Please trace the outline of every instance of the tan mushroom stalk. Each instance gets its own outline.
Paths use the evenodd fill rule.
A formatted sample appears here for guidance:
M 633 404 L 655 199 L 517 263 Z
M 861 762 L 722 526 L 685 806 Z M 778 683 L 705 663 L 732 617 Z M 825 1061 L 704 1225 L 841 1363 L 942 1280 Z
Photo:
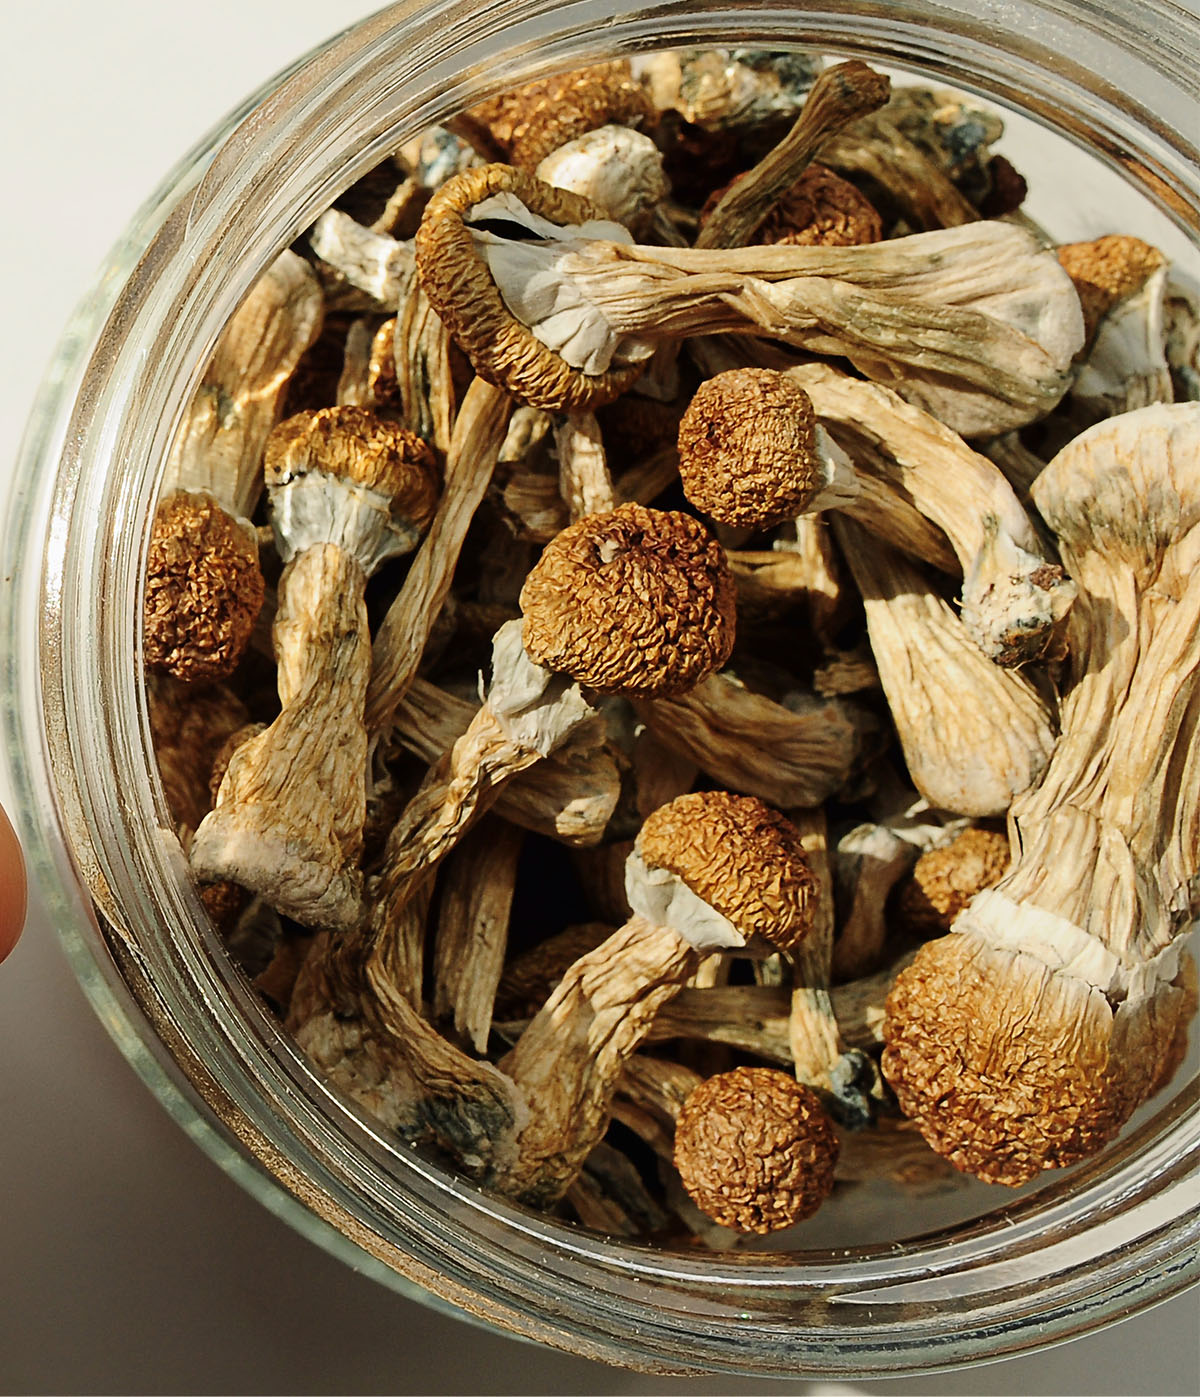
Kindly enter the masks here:
M 813 163 L 782 194 L 755 231 L 752 241 L 762 244 L 849 246 L 880 241 L 884 234 L 879 212 L 856 187 L 823 164 Z M 702 208 L 700 216 L 702 224 L 706 215 Z M 717 196 L 710 196 L 710 203 L 715 203 Z
M 811 399 L 801 386 L 780 372 L 761 368 L 733 369 L 706 380 L 698 388 L 680 422 L 678 440 L 680 479 L 689 502 L 721 524 L 759 530 L 854 499 L 860 491 L 852 462 L 816 420 Z
M 862 461 L 865 471 L 884 471 L 889 484 L 906 492 L 922 512 L 943 530 L 953 547 L 963 570 L 962 621 L 984 654 L 1001 665 L 1014 665 L 1041 656 L 1051 644 L 1073 600 L 1075 585 L 1048 556 L 1017 496 L 999 469 L 936 419 L 883 386 L 854 379 L 827 366 L 811 365 L 789 370 L 786 377 L 804 388 L 818 417 L 854 455 L 859 442 L 868 447 Z
M 839 1152 L 838 1137 L 815 1092 L 787 1074 L 771 1068 L 740 1067 L 704 1080 L 687 1098 L 676 1121 L 674 1159 L 688 1195 L 713 1221 L 742 1233 L 766 1234 L 794 1225 L 815 1213 L 832 1191 Z
M 649 1033 L 658 1009 L 679 991 L 706 953 L 717 948 L 738 949 L 759 938 L 783 949 L 800 943 L 811 925 L 816 887 L 795 830 L 783 817 L 752 798 L 713 792 L 682 796 L 655 812 L 643 825 L 627 865 L 627 891 L 635 916 L 622 928 L 574 963 L 500 1066 L 536 1109 L 517 1139 L 516 1161 L 499 1185 L 506 1193 L 545 1206 L 561 1196 L 606 1128 L 623 1067 Z
M 727 189 L 704 219 L 695 245 L 700 248 L 727 248 L 743 246 L 753 240 L 755 231 L 778 202 L 803 174 L 823 141 L 859 117 L 886 103 L 891 87 L 888 79 L 857 59 L 823 70 L 813 83 L 802 110 L 791 130 L 766 156 Z
M 387 958 L 392 925 L 411 896 L 508 780 L 555 752 L 581 725 L 595 722 L 594 695 L 676 693 L 693 686 L 727 660 L 734 637 L 734 589 L 722 549 L 702 525 L 686 514 L 651 510 L 630 503 L 606 514 L 589 516 L 566 528 L 549 544 L 526 580 L 520 596 L 524 617 L 503 625 L 494 638 L 492 676 L 486 699 L 465 732 L 432 769 L 390 834 L 367 933 L 367 960 L 379 967 Z M 347 971 L 364 948 L 347 947 Z
M 366 729 L 362 718 L 371 653 L 364 595 L 367 579 L 385 559 L 411 551 L 433 512 L 440 484 L 433 454 L 418 436 L 361 408 L 345 407 L 302 413 L 279 425 L 267 444 L 266 471 L 276 543 L 286 565 L 279 583 L 274 635 L 282 711 L 266 731 L 242 745 L 232 756 L 214 808 L 198 830 L 191 852 L 192 867 L 200 881 L 230 879 L 260 894 L 281 913 L 315 927 L 347 927 L 358 915 L 361 876 L 358 867 L 365 816 Z
M 1113 1137 L 1174 1063 L 1178 1027 L 1188 999 L 1178 977 L 1181 934 L 1193 920 L 1200 827 L 1200 572 L 1198 566 L 1200 403 L 1151 406 L 1096 425 L 1062 450 L 1035 484 L 1034 500 L 1059 539 L 1065 563 L 1081 588 L 1071 627 L 1072 679 L 1063 706 L 1063 736 L 1040 785 L 1016 801 L 1009 816 L 1016 858 L 1006 877 L 974 899 L 947 936 L 924 945 L 889 997 L 884 1068 L 905 1113 L 915 1119 L 931 1144 L 960 1168 L 990 1181 L 1019 1185 L 1046 1168 L 1064 1167 L 1097 1151 Z
M 1017 671 L 1002 669 L 984 657 L 968 635 L 962 621 L 916 569 L 842 516 L 834 516 L 835 533 L 864 600 L 869 639 L 913 785 L 935 807 L 966 816 L 1003 815 L 1016 796 L 1036 782 L 1045 769 L 1056 740 L 1055 718 L 1035 686 Z
M 737 331 L 775 338 L 814 352 L 844 355 L 966 434 L 996 433 L 1040 417 L 1062 397 L 1083 332 L 1078 296 L 1054 255 L 1014 224 L 982 223 L 869 245 L 843 248 L 770 246 L 723 250 L 648 247 L 631 243 L 623 226 L 604 222 L 597 207 L 506 166 L 491 165 L 459 175 L 434 194 L 416 237 L 418 273 L 431 301 L 479 373 L 534 406 L 563 409 L 609 402 L 629 386 L 659 341 Z
M 339 274 L 364 297 L 362 308 L 394 314 L 405 298 L 415 275 L 413 244 L 367 229 L 341 210 L 330 209 L 319 217 L 309 232 L 309 243 L 317 257 Z
M 601 432 L 594 414 L 589 411 L 574 411 L 556 420 L 554 427 L 555 449 L 559 464 L 559 488 L 562 499 L 566 503 L 571 520 L 577 520 L 587 515 L 611 511 L 616 505 L 613 483 L 609 471 Z

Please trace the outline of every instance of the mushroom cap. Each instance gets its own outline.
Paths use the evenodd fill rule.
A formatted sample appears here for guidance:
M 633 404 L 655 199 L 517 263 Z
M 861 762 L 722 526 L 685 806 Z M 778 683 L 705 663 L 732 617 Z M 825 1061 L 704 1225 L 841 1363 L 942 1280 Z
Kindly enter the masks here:
M 783 193 L 754 233 L 754 243 L 806 246 L 851 246 L 877 242 L 883 239 L 883 218 L 857 187 L 827 166 L 814 162 Z M 722 188 L 711 193 L 699 213 L 701 227 L 726 192 L 746 176 L 740 174 Z
M 161 501 L 156 512 L 148 550 L 144 606 L 144 659 L 148 668 L 170 674 L 187 683 L 207 683 L 232 673 L 248 642 L 264 598 L 265 586 L 258 560 L 257 543 L 250 529 L 225 511 L 209 494 L 177 490 Z
M 628 60 L 615 60 L 536 80 L 471 108 L 470 116 L 485 125 L 492 139 L 515 167 L 532 171 L 552 150 L 605 125 L 637 125 L 655 117 L 655 108 L 647 92 L 633 76 Z
M 1187 1004 L 1184 990 L 1170 987 L 1149 999 L 1123 1001 L 1114 1009 L 1103 991 L 1024 953 L 992 948 L 975 935 L 953 932 L 921 947 L 912 963 L 896 978 L 886 1003 L 882 1067 L 904 1114 L 914 1121 L 931 1146 L 961 1170 L 988 1182 L 1019 1187 L 1044 1169 L 1066 1167 L 1097 1152 L 1112 1139 L 1161 1076 L 1176 1047 L 1179 1016 Z
M 690 1197 L 714 1222 L 741 1232 L 763 1234 L 782 1229 L 813 1215 L 832 1191 L 839 1150 L 838 1137 L 815 1092 L 781 1070 L 763 1067 L 739 1067 L 706 1079 L 688 1095 L 677 1119 L 673 1160 Z
M 655 810 L 643 823 L 634 848 L 648 867 L 668 870 L 745 936 L 760 935 L 780 949 L 790 949 L 802 941 L 813 925 L 820 884 L 809 864 L 799 831 L 784 816 L 755 797 L 716 790 L 682 795 Z
M 629 503 L 602 514 L 586 516 L 556 534 L 526 578 L 519 599 L 524 614 L 523 643 L 531 660 L 601 694 L 652 697 L 684 693 L 726 663 L 732 649 L 735 629 L 736 588 L 722 547 L 699 521 L 681 512 L 664 512 Z
M 824 482 L 816 435 L 816 420 L 809 394 L 780 371 L 763 368 L 740 368 L 723 372 L 701 383 L 683 417 L 678 432 L 679 466 L 683 489 L 690 502 L 715 520 L 736 527 L 763 528 L 795 517 Z
M 494 195 L 509 191 L 532 213 L 564 228 L 607 217 L 603 209 L 575 193 L 554 188 L 532 175 L 504 165 L 492 164 L 468 170 L 447 181 L 430 200 L 415 238 L 416 265 L 426 296 L 479 376 L 531 406 L 553 410 L 585 409 L 613 401 L 640 376 L 645 364 L 636 363 L 592 375 L 572 367 L 534 336 L 533 332 L 508 309 L 484 259 L 478 253 L 466 218 L 475 205 Z
M 1106 235 L 1092 241 L 1061 245 L 1057 251 L 1058 259 L 1071 278 L 1079 295 L 1085 321 L 1085 338 L 1089 343 L 1100 320 L 1113 305 L 1137 291 L 1166 260 L 1157 248 L 1132 235 Z
M 268 485 L 277 488 L 310 471 L 317 471 L 358 484 L 390 498 L 392 512 L 421 530 L 429 523 L 436 509 L 441 487 L 440 472 L 431 448 L 418 434 L 369 408 L 355 405 L 342 405 L 300 412 L 275 426 L 267 442 L 263 469 Z
M 1007 833 L 1000 831 L 969 826 L 948 844 L 928 851 L 918 859 L 899 895 L 897 911 L 906 926 L 925 935 L 937 935 L 948 931 L 954 920 L 978 892 L 997 883 L 1007 871 L 1012 859 Z

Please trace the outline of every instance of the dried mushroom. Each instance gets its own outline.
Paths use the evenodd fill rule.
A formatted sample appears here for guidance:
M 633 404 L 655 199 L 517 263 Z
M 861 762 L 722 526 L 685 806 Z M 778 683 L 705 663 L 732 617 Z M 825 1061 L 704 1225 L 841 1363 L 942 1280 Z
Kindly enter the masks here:
M 812 351 L 845 355 L 966 434 L 995 433 L 1028 422 L 1061 399 L 1083 334 L 1078 297 L 1059 261 L 1022 228 L 987 222 L 856 247 L 655 248 L 631 243 L 624 227 L 603 221 L 596 207 L 505 166 L 491 165 L 455 177 L 430 202 L 416 238 L 418 272 L 426 293 L 479 373 L 535 407 L 587 407 L 610 401 L 634 381 L 659 340 L 722 332 L 762 334 Z
M 1196 701 L 1200 605 L 1195 552 L 1200 512 L 1195 467 L 1200 441 L 1200 404 L 1154 405 L 1098 424 L 1064 447 L 1034 484 L 1034 499 L 1055 534 L 1080 593 L 1071 623 L 1074 670 L 1062 709 L 1062 737 L 1040 784 L 1016 801 L 1009 815 L 1017 855 L 1009 873 L 961 912 L 948 936 L 924 945 L 889 997 L 884 1068 L 903 1109 L 950 1162 L 986 1180 L 1014 1185 L 1084 1158 L 1107 1143 L 1163 1077 L 1163 1064 L 1171 1058 L 1186 1001 L 1179 976 L 1180 934 L 1193 922 L 1197 824 Z
M 1011 863 L 1009 837 L 1001 831 L 969 826 L 948 844 L 929 850 L 920 856 L 913 867 L 910 879 L 903 885 L 896 900 L 896 916 L 905 927 L 925 936 L 946 933 L 977 893 L 999 881 Z
M 706 1079 L 688 1096 L 678 1116 L 675 1134 L 675 1162 L 689 1195 L 715 1222 L 742 1232 L 764 1234 L 791 1226 L 814 1214 L 832 1191 L 839 1152 L 838 1138 L 814 1091 L 784 1073 L 770 1068 L 741 1067 Z
M 345 928 L 358 918 L 361 877 L 358 867 L 365 813 L 366 729 L 362 717 L 371 658 L 364 595 L 367 579 L 385 559 L 411 550 L 434 510 L 440 481 L 432 452 L 418 436 L 362 408 L 343 407 L 302 414 L 281 423 L 268 441 L 266 467 L 276 542 L 285 563 L 274 626 L 282 711 L 269 728 L 238 748 L 231 759 L 214 808 L 199 828 L 191 850 L 192 867 L 201 881 L 232 880 L 262 895 L 273 907 L 307 926 Z
M 625 926 L 575 962 L 499 1066 L 538 1107 L 517 1140 L 517 1160 L 501 1187 L 515 1196 L 545 1205 L 562 1196 L 607 1125 L 624 1065 L 650 1032 L 657 1010 L 679 990 L 698 965 L 703 949 L 743 947 L 755 937 L 778 938 L 778 945 L 799 943 L 811 926 L 816 885 L 796 832 L 782 816 L 753 799 L 712 792 L 680 798 L 655 812 L 643 825 L 628 865 L 627 884 L 635 915 Z

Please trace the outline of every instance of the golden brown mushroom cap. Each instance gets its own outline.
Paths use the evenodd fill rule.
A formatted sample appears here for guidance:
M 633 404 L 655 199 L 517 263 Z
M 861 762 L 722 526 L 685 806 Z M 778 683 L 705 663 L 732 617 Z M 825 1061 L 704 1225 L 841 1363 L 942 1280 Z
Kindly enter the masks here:
M 832 1191 L 839 1148 L 838 1138 L 815 1092 L 786 1073 L 772 1068 L 741 1067 L 706 1079 L 686 1098 L 676 1124 L 674 1161 L 688 1194 L 701 1210 L 719 1224 L 746 1233 L 764 1234 L 787 1227 L 812 1215 Z
M 230 674 L 240 660 L 263 602 L 265 586 L 258 560 L 257 545 L 250 533 L 207 494 L 179 490 L 163 499 L 156 510 L 148 552 L 144 607 L 144 657 L 147 668 L 168 673 L 188 683 L 207 683 Z
M 867 198 L 850 182 L 826 166 L 813 162 L 783 194 L 754 233 L 752 241 L 756 243 L 807 246 L 848 246 L 879 242 L 883 236 L 882 217 Z M 727 190 L 744 178 L 744 173 L 709 195 L 700 213 L 701 227 Z
M 585 409 L 613 401 L 642 374 L 643 362 L 591 376 L 574 368 L 537 339 L 529 328 L 509 311 L 485 261 L 478 254 L 465 219 L 478 202 L 503 191 L 511 191 L 530 212 L 564 227 L 607 218 L 604 210 L 582 196 L 552 187 L 533 175 L 497 163 L 465 171 L 446 182 L 430 200 L 415 238 L 416 265 L 425 294 L 479 376 L 531 406 L 552 410 Z
M 936 935 L 948 931 L 954 920 L 978 892 L 997 883 L 1009 867 L 1011 856 L 1008 836 L 1000 831 L 971 827 L 966 829 L 947 845 L 927 851 L 917 861 L 899 895 L 897 908 L 900 918 L 908 927 L 925 935 Z
M 652 813 L 643 824 L 636 841 L 636 850 L 648 867 L 669 870 L 747 938 L 758 933 L 780 949 L 790 949 L 803 939 L 813 924 L 819 885 L 807 859 L 798 830 L 782 815 L 756 798 L 720 790 L 681 795 Z
M 278 486 L 308 471 L 320 471 L 364 486 L 392 498 L 392 512 L 421 531 L 431 520 L 440 495 L 440 473 L 431 448 L 418 434 L 365 406 L 343 405 L 300 412 L 278 424 L 268 438 L 263 468 L 268 485 Z
M 992 949 L 973 935 L 953 933 L 923 945 L 912 963 L 898 976 L 887 999 L 882 1067 L 904 1114 L 915 1122 L 931 1146 L 961 1170 L 988 1182 L 1018 1187 L 1046 1169 L 1069 1166 L 1097 1152 L 1116 1135 L 1133 1110 L 1162 1077 L 1177 1043 L 1178 1020 L 1187 1003 L 1183 990 L 1170 990 L 1132 1012 L 1125 1004 L 1114 1010 L 1104 993 L 1081 980 L 1055 973 L 1034 956 Z
M 627 60 L 615 60 L 531 82 L 470 109 L 469 117 L 485 126 L 492 140 L 514 166 L 531 171 L 551 152 L 588 132 L 607 125 L 638 125 L 653 118 L 656 110 L 649 96 L 633 75 Z
M 1131 235 L 1107 235 L 1096 240 L 1062 245 L 1057 250 L 1058 259 L 1071 278 L 1079 295 L 1085 322 L 1085 339 L 1090 342 L 1099 321 L 1112 306 L 1140 288 L 1166 259 L 1158 249 Z
M 703 525 L 689 515 L 625 504 L 610 512 L 584 517 L 556 534 L 526 578 L 519 600 L 525 617 L 522 642 L 533 661 L 600 693 L 653 697 L 685 693 L 724 664 L 732 649 L 735 627 L 735 588 L 724 551 Z
M 726 370 L 701 384 L 683 416 L 678 433 L 679 467 L 684 492 L 691 503 L 714 519 L 736 527 L 763 528 L 795 517 L 822 484 L 812 404 L 806 391 L 779 371 L 762 368 Z

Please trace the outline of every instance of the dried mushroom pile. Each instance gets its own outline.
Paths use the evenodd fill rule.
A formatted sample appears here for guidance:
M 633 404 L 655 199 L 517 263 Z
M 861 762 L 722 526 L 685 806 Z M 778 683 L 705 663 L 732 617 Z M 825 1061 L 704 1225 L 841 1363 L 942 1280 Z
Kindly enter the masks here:
M 993 149 L 1001 122 L 950 93 L 890 85 L 861 62 L 827 65 L 801 54 L 666 52 L 540 80 L 425 132 L 355 185 L 265 274 L 226 329 L 176 445 L 149 552 L 144 635 L 151 718 L 167 800 L 205 901 L 229 948 L 323 1076 L 403 1140 L 427 1145 L 484 1186 L 606 1232 L 722 1246 L 808 1218 L 834 1190 L 882 1177 L 920 1190 L 960 1171 L 1012 1186 L 1098 1151 L 1180 1065 L 1197 992 L 1183 947 L 1200 859 L 1200 391 L 1197 306 L 1157 249 L 1121 233 L 1062 248 L 1021 214 L 1022 177 Z

